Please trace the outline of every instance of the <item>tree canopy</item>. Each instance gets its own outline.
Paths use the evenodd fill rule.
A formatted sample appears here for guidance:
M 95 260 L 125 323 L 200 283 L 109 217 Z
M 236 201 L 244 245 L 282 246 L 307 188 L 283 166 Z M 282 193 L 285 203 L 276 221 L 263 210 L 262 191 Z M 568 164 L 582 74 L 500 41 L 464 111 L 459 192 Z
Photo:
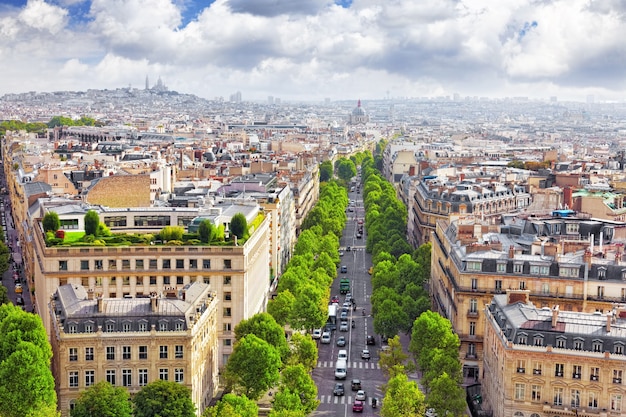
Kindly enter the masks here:
M 84 217 L 85 234 L 89 235 L 98 236 L 98 227 L 100 222 L 99 217 L 97 212 L 93 210 L 88 210 Z
M 215 406 L 207 408 L 201 417 L 258 417 L 258 406 L 255 401 L 249 399 L 244 395 L 239 396 L 231 393 L 227 393 L 222 398 Z
M 399 372 L 389 380 L 380 412 L 381 417 L 410 417 L 423 416 L 425 411 L 425 399 L 424 395 L 414 381 L 409 381 L 407 376 L 404 372 Z
M 42 221 L 42 224 L 45 232 L 51 231 L 52 232 L 56 232 L 60 227 L 60 220 L 58 215 L 56 212 L 50 211 L 45 214 Z
M 212 241 L 215 233 L 214 227 L 210 220 L 206 219 L 200 223 L 198 232 L 199 234 L 200 241 L 207 244 Z
M 157 416 L 178 417 L 195 417 L 195 406 L 191 398 L 191 390 L 186 386 L 172 381 L 156 380 L 142 388 L 133 398 L 134 412 L 134 417 L 153 417 Z
M 332 164 L 330 160 L 328 160 L 321 163 L 319 168 L 320 182 L 326 182 L 333 178 L 333 168 Z
M 234 235 L 239 239 L 243 239 L 248 237 L 248 224 L 245 216 L 241 213 L 237 213 L 231 218 L 230 227 L 230 232 Z
M 101 381 L 82 392 L 77 399 L 74 408 L 70 413 L 71 417 L 132 417 L 132 410 L 129 391 L 123 387 L 116 387 L 105 381 Z
M 237 341 L 249 334 L 253 334 L 271 345 L 279 352 L 282 360 L 286 360 L 289 353 L 289 348 L 283 327 L 275 321 L 275 319 L 268 313 L 257 313 L 249 319 L 242 320 L 235 328 L 235 336 Z

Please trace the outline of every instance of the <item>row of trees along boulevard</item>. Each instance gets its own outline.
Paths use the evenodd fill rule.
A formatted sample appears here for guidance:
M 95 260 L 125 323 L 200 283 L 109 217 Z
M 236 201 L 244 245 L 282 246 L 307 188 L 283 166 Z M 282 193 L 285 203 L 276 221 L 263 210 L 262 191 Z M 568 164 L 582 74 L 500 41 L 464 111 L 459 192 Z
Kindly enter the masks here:
M 439 416 L 453 417 L 462 416 L 465 410 L 465 396 L 461 385 L 461 366 L 458 354 L 460 343 L 457 335 L 453 334 L 450 322 L 436 313 L 429 311 L 428 281 L 430 276 L 431 246 L 429 242 L 414 250 L 406 240 L 407 208 L 398 200 L 394 187 L 379 173 L 382 166 L 382 153 L 386 145 L 384 140 L 377 144 L 375 157 L 363 160 L 361 165 L 367 236 L 366 250 L 372 254 L 372 312 L 374 316 L 374 330 L 387 341 L 389 349 L 380 352 L 380 366 L 390 380 L 384 387 L 385 394 L 380 413 L 384 417 L 423 416 L 428 408 L 433 408 Z M 411 334 L 410 355 L 404 352 L 398 335 L 400 331 Z M 421 370 L 424 393 L 409 376 L 417 367 Z

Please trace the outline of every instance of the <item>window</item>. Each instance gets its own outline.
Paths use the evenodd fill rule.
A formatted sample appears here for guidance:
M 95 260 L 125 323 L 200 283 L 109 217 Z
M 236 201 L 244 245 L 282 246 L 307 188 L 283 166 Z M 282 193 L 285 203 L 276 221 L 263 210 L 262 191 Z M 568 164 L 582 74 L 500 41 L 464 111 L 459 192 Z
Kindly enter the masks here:
M 81 270 L 89 270 L 89 260 L 81 260 L 80 262 L 80 266 Z
M 497 272 L 506 272 L 506 263 L 497 263 Z
M 525 398 L 525 384 L 521 383 L 516 383 L 515 386 L 515 400 L 523 401 Z
M 230 285 L 231 283 L 231 276 L 224 276 L 223 281 L 223 285 Z
M 624 350 L 624 345 L 617 343 L 614 346 L 614 353 L 617 354 L 623 354 Z
M 69 387 L 72 388 L 77 388 L 78 386 L 78 380 L 79 376 L 78 371 L 71 371 L 70 370 L 68 379 L 69 381 Z
M 224 262 L 224 269 L 232 269 L 232 261 L 229 259 L 225 259 Z
M 138 355 L 139 359 L 144 360 L 148 359 L 148 353 L 147 346 L 139 346 L 138 351 Z
M 177 275 L 176 280 L 177 285 L 183 285 L 184 283 L 184 277 L 182 276 L 178 276 Z
M 69 323 L 67 332 L 71 334 L 73 334 L 77 333 L 77 325 L 75 324 L 70 324 Z
M 592 350 L 595 352 L 602 352 L 603 350 L 603 342 L 601 341 L 597 341 L 597 340 L 592 342 Z
M 602 280 L 606 279 L 606 268 L 602 267 L 601 267 L 597 269 L 598 275 L 598 279 Z
M 527 343 L 527 335 L 524 334 L 520 334 L 518 337 L 518 344 L 522 345 L 526 345 Z
M 189 259 L 189 269 L 197 269 L 197 259 Z
M 622 375 L 623 371 L 620 369 L 614 369 L 613 372 L 613 383 L 616 384 L 621 384 L 622 382 Z
M 158 269 L 157 259 L 150 259 L 149 262 L 149 268 L 152 269 Z
M 541 290 L 542 294 L 546 295 L 550 293 L 550 287 L 549 283 L 542 283 L 541 288 Z
M 93 325 L 90 323 L 88 323 L 84 325 L 85 333 L 92 333 L 93 331 Z
M 107 346 L 106 349 L 106 359 L 109 360 L 115 360 L 115 347 L 113 346 Z
M 231 346 L 232 344 L 232 343 L 231 339 L 224 339 L 223 342 L 224 346 Z
M 469 323 L 469 335 L 471 336 L 475 336 L 476 326 L 476 322 L 473 322 L 473 321 Z
M 93 361 L 94 359 L 94 348 L 92 347 L 86 347 L 85 350 L 85 361 Z
M 476 278 L 472 278 L 471 281 L 471 289 L 473 290 L 477 290 L 478 286 L 477 284 L 477 280 Z
M 559 276 L 564 277 L 571 277 L 575 278 L 579 276 L 579 268 L 571 267 L 560 267 L 559 270 Z
M 558 377 L 563 377 L 564 366 L 565 365 L 561 363 L 557 363 L 556 365 L 555 363 L 555 376 Z
M 139 331 L 144 332 L 148 331 L 148 324 L 145 322 L 140 322 L 139 325 Z
M 599 381 L 599 368 L 597 367 L 591 367 L 590 370 L 590 380 L 593 381 Z
M 226 317 L 231 317 L 231 308 L 229 307 L 224 307 L 223 312 L 223 316 Z
M 482 262 L 480 261 L 468 261 L 467 264 L 467 271 L 481 271 L 482 269 Z
M 115 330 L 115 326 L 114 323 L 107 323 L 105 329 L 106 327 L 106 332 L 113 332 Z
M 230 323 L 223 323 L 223 328 L 224 332 L 230 332 L 232 329 L 232 324 Z
M 517 373 L 525 373 L 526 363 L 526 361 L 524 360 L 518 360 L 517 363 Z
M 535 275 L 544 275 L 544 276 L 549 274 L 549 268 L 548 266 L 538 265 L 531 265 L 530 268 L 530 274 Z
M 580 365 L 573 365 L 572 368 L 572 378 L 575 379 L 581 379 L 582 370 L 582 366 Z
M 231 301 L 232 297 L 231 292 L 224 292 L 224 300 L 227 301 Z
M 115 259 L 109 259 L 108 264 L 108 270 L 117 270 L 117 260 Z
M 467 357 L 470 358 L 476 358 L 476 344 L 474 343 L 470 343 L 468 344 L 468 348 Z
M 566 233 L 569 234 L 577 234 L 579 230 L 579 224 L 577 223 L 567 223 L 566 226 Z
M 150 285 L 156 285 L 157 283 L 157 277 L 155 276 L 151 276 L 150 275 L 149 280 Z
M 67 271 L 68 269 L 68 261 L 66 260 L 60 260 L 59 263 L 59 271 Z
M 123 369 L 122 372 L 122 386 L 127 387 L 131 386 L 132 384 L 132 370 L 130 369 Z
M 102 270 L 103 268 L 103 261 L 101 260 L 94 260 L 94 268 L 97 270 Z
M 526 286 L 525 281 L 520 281 L 519 284 L 519 289 L 521 290 L 525 290 L 526 288 Z
M 621 291 L 621 300 L 622 302 L 626 302 L 626 288 L 622 288 Z
M 134 222 L 135 226 L 141 227 L 162 226 L 169 226 L 171 221 L 170 216 L 161 216 L 154 215 L 150 216 L 134 216 Z
M 170 283 L 170 277 L 168 276 L 164 276 L 163 278 L 163 282 L 165 285 L 169 285 Z
M 604 297 L 604 286 L 598 286 L 597 289 L 597 296 L 600 300 L 601 299 Z
M 556 341 L 557 348 L 565 348 L 566 346 L 566 339 L 562 338 L 558 338 Z
M 168 379 L 168 368 L 160 368 L 159 371 L 159 379 L 167 381 Z
M 139 369 L 138 372 L 139 382 L 139 386 L 144 386 L 148 384 L 148 369 Z
M 184 269 L 184 259 L 176 259 L 176 269 Z
M 130 360 L 131 358 L 131 346 L 123 346 L 122 349 L 122 359 L 126 360 Z
M 203 283 L 209 285 L 210 283 L 210 278 L 209 276 L 205 276 L 203 277 L 199 277 L 201 278 Z
M 471 299 L 470 300 L 470 313 L 477 313 L 478 304 L 477 299 L 473 298 Z
M 543 337 L 542 335 L 538 335 L 533 338 L 533 342 L 534 346 L 543 346 Z
M 612 394 L 611 397 L 611 402 L 610 407 L 611 411 L 620 412 L 621 412 L 622 395 L 620 394 Z
M 131 268 L 130 260 L 128 259 L 123 259 L 122 262 L 122 269 L 125 270 L 130 270 Z
M 513 272 L 518 274 L 522 273 L 523 268 L 523 264 L 521 263 L 515 263 L 513 266 Z
M 183 356 L 184 349 L 183 345 L 176 345 L 175 348 L 175 358 L 178 359 L 182 359 L 184 355 Z
M 144 260 L 142 259 L 139 259 L 135 260 L 135 269 L 138 270 L 143 270 L 144 268 Z
M 162 262 L 162 269 L 171 269 L 171 260 L 167 259 L 163 259 Z
M 127 220 L 126 216 L 105 216 L 104 218 L 104 222 L 107 227 L 126 227 L 127 225 Z
M 588 407 L 592 409 L 594 409 L 598 408 L 598 402 L 599 394 L 598 392 L 590 391 L 588 394 Z
M 183 331 L 184 329 L 184 323 L 181 321 L 179 321 L 175 323 L 175 331 Z
M 175 368 L 175 382 L 182 383 L 184 379 L 184 372 L 183 368 Z
M 125 332 L 130 332 L 131 330 L 131 324 L 129 323 L 123 323 L 122 326 L 122 331 Z
M 574 350 L 583 350 L 583 343 L 585 343 L 581 340 L 574 340 L 574 347 L 573 345 Z
M 116 371 L 114 370 L 106 370 L 106 381 L 110 383 L 112 385 L 116 385 Z
M 496 293 L 500 293 L 502 290 L 502 280 L 495 280 L 495 289 Z
M 542 387 L 539 385 L 532 385 L 531 388 L 531 400 L 536 402 L 540 402 L 541 401 L 541 397 Z
M 562 406 L 563 404 L 563 388 L 557 387 L 558 388 L 554 388 L 554 396 L 553 405 L 558 406 Z
M 93 385 L 95 381 L 95 371 L 93 370 L 86 370 L 85 373 L 85 387 L 88 387 Z
M 542 373 L 542 366 L 541 362 L 534 362 L 533 365 L 533 374 L 536 375 L 541 375 Z
M 68 353 L 69 351 L 69 361 L 77 361 L 78 359 L 78 348 L 69 348 Z
M 168 323 L 163 321 L 159 323 L 159 331 L 167 331 L 168 329 Z
M 209 259 L 203 259 L 202 262 L 202 268 L 206 270 L 211 269 L 211 260 Z
M 580 391 L 577 389 L 572 389 L 571 391 L 570 400 L 570 404 L 572 408 L 579 408 L 580 406 Z
M 159 355 L 160 359 L 167 359 L 168 357 L 168 346 L 166 345 L 161 345 L 159 349 Z

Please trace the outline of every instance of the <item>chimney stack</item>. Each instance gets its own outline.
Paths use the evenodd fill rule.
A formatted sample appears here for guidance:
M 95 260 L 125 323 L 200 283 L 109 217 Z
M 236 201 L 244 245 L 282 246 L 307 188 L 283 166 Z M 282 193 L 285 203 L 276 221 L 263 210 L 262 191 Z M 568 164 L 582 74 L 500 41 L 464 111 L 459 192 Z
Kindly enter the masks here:
M 104 301 L 102 296 L 98 296 L 97 299 L 97 309 L 98 313 L 103 313 L 104 311 Z
M 555 305 L 552 309 L 552 318 L 551 325 L 552 329 L 555 329 L 557 326 L 559 310 L 559 305 Z
M 592 253 L 590 249 L 586 249 L 584 253 L 583 258 L 584 262 L 590 267 L 591 267 L 592 261 Z
M 513 245 L 510 245 L 509 248 L 509 259 L 513 259 L 515 254 L 515 250 Z
M 606 316 L 606 331 L 608 334 L 611 330 L 611 325 L 613 317 L 613 313 L 612 312 L 608 312 Z
M 150 297 L 151 301 L 151 310 L 154 314 L 155 313 L 158 311 L 158 300 L 157 295 L 156 293 L 152 293 Z

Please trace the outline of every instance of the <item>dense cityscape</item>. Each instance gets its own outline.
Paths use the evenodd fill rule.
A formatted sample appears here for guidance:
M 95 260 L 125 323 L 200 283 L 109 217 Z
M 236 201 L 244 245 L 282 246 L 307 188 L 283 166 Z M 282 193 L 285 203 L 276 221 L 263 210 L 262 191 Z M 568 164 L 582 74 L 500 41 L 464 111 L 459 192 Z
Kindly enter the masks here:
M 602 417 L 626 415 L 626 258 L 626 102 L 597 100 L 589 94 L 585 103 L 523 97 L 495 99 L 460 95 L 370 100 L 292 102 L 271 96 L 263 102 L 246 101 L 245 92 L 211 100 L 170 90 L 160 79 L 152 87 L 147 80 L 144 88 L 7 94 L 0 98 L 3 244 L 0 248 L 0 271 L 4 271 L 0 296 L 0 362 L 7 377 L 0 385 L 0 416 L 87 416 L 106 411 L 89 407 L 102 399 L 125 415 L 157 415 L 147 405 L 164 392 L 182 403 L 180 416 L 311 416 L 360 414 L 385 416 Z M 32 339 L 40 362 L 10 377 Z M 42 395 L 24 399 L 29 372 L 39 378 Z M 14 330 L 23 322 L 32 334 Z

